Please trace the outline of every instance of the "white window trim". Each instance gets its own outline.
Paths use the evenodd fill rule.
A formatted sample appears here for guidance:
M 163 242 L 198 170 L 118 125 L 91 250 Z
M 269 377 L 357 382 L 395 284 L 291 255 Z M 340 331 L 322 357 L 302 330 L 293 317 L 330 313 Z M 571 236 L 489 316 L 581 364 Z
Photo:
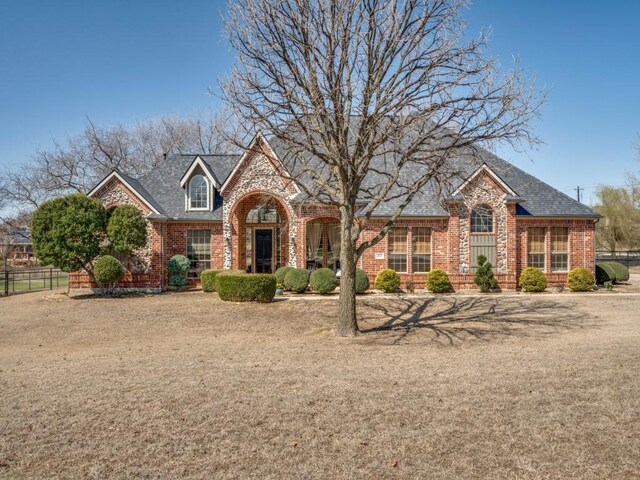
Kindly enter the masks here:
M 213 192 L 212 193 L 211 183 L 208 178 L 204 175 L 197 174 L 190 178 L 186 186 L 185 194 L 186 204 L 186 211 L 211 211 Z M 207 207 L 191 207 L 191 182 L 198 176 L 203 178 L 207 187 Z

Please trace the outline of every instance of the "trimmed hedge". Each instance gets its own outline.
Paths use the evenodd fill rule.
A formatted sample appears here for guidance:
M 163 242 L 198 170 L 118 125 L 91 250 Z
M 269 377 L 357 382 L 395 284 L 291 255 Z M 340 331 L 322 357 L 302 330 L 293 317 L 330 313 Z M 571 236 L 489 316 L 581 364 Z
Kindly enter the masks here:
M 589 270 L 585 268 L 580 267 L 576 267 L 570 271 L 567 277 L 567 285 L 572 291 L 577 292 L 582 292 L 589 291 L 593 290 L 594 286 L 594 278 L 593 273 Z
M 278 284 L 283 285 L 284 285 L 284 279 L 286 275 L 287 272 L 294 269 L 294 267 L 288 266 L 284 266 L 279 268 L 278 268 L 275 273 L 276 279 Z
M 384 269 L 379 271 L 375 279 L 374 286 L 376 289 L 381 290 L 386 293 L 392 293 L 400 287 L 401 280 L 399 275 L 392 269 Z
M 337 278 L 335 272 L 328 268 L 321 268 L 312 272 L 310 276 L 310 286 L 313 291 L 322 294 L 327 294 L 333 292 L 337 286 Z
M 201 272 L 200 279 L 203 292 L 216 292 L 215 285 L 215 277 L 224 270 L 205 270 Z
M 595 270 L 596 272 L 596 280 L 598 284 L 603 284 L 607 282 L 615 282 L 616 278 L 615 271 L 609 262 L 601 262 L 596 264 Z
M 543 292 L 547 287 L 547 282 L 545 274 L 539 268 L 531 267 L 527 267 L 522 272 L 519 279 L 519 284 L 523 291 L 528 292 Z
M 186 285 L 187 283 L 187 278 L 183 275 L 171 275 L 169 279 L 169 285 L 173 287 L 182 287 Z
M 355 280 L 355 289 L 357 294 L 361 294 L 367 291 L 370 285 L 368 276 L 364 270 L 356 268 Z
M 216 293 L 218 290 L 218 280 L 221 276 L 232 275 L 247 275 L 246 271 L 238 269 L 226 269 L 220 271 L 215 275 L 214 286 Z
M 97 259 L 94 265 L 93 272 L 95 279 L 100 286 L 107 286 L 109 287 L 116 283 L 122 278 L 124 271 L 122 264 L 114 257 L 109 255 L 104 255 Z
M 614 282 L 617 283 L 621 282 L 625 282 L 629 280 L 629 271 L 627 267 L 621 263 L 617 262 L 608 262 L 609 266 L 612 268 L 615 273 L 615 278 Z
M 182 255 L 175 255 L 170 258 L 167 265 L 169 272 L 175 274 L 185 273 L 189 270 L 190 266 L 190 260 L 186 256 Z
M 434 269 L 427 274 L 426 281 L 426 286 L 429 291 L 433 293 L 447 293 L 451 291 L 452 285 L 448 276 L 446 272 L 440 269 Z
M 285 289 L 291 291 L 295 293 L 303 293 L 307 288 L 309 284 L 310 274 L 308 270 L 301 268 L 294 268 L 289 270 L 284 277 L 284 285 Z
M 268 303 L 272 301 L 275 295 L 277 281 L 275 275 L 271 274 L 248 274 L 233 274 L 217 275 L 216 280 L 216 287 L 221 300 L 226 301 L 246 302 L 255 301 L 261 303 Z

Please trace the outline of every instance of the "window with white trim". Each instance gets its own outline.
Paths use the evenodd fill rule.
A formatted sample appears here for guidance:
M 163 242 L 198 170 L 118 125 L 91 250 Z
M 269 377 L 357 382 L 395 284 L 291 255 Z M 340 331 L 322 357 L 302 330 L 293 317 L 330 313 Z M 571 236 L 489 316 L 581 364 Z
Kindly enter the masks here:
M 568 271 L 568 227 L 551 227 L 551 272 L 563 272 Z
M 407 227 L 394 227 L 389 230 L 388 237 L 388 267 L 398 272 L 405 273 L 407 272 Z
M 546 228 L 542 227 L 532 227 L 528 229 L 528 267 L 534 267 L 545 271 L 546 233 Z
M 412 272 L 415 273 L 428 272 L 431 268 L 431 229 L 427 227 L 412 227 Z
M 485 205 L 481 205 L 474 208 L 471 213 L 471 233 L 493 233 L 493 210 L 489 207 Z
M 196 175 L 189 181 L 189 204 L 190 210 L 205 210 L 209 208 L 209 186 L 207 181 L 203 175 Z
M 187 235 L 187 256 L 191 263 L 188 273 L 188 278 L 199 278 L 200 273 L 204 270 L 211 268 L 211 230 L 188 230 Z

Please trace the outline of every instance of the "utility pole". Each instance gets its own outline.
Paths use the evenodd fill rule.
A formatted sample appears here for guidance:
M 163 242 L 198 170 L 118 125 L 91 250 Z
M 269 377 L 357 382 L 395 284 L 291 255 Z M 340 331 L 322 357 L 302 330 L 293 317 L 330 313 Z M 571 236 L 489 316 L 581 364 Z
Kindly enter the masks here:
M 581 190 L 584 190 L 579 186 L 577 186 L 575 190 L 576 190 L 577 194 L 577 201 L 580 202 L 581 200 Z

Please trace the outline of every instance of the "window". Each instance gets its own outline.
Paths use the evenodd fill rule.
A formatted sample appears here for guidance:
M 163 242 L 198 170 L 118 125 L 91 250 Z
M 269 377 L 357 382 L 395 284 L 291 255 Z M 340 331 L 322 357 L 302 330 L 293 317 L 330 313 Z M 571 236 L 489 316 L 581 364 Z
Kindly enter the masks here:
M 407 272 L 407 228 L 403 227 L 396 227 L 389 230 L 388 237 L 388 267 L 398 272 Z
M 553 227 L 551 230 L 551 271 L 568 271 L 568 227 Z
M 190 269 L 188 273 L 188 278 L 198 278 L 200 271 L 211 268 L 211 230 L 189 230 L 187 233 L 187 256 L 191 262 Z
M 203 209 L 208 209 L 208 195 L 209 193 L 208 184 L 205 178 L 201 175 L 195 175 L 189 183 L 189 201 L 190 209 L 198 210 Z
M 274 206 L 264 205 L 258 205 L 251 210 L 247 215 L 246 223 L 280 223 L 280 217 L 277 210 Z
M 493 212 L 491 208 L 487 206 L 482 205 L 474 208 L 471 213 L 471 233 L 493 233 Z
M 428 272 L 431 268 L 431 229 L 424 227 L 414 227 L 412 230 L 412 272 L 416 273 L 421 272 Z
M 528 229 L 528 267 L 535 267 L 544 270 L 545 268 L 545 249 L 546 241 L 545 243 L 546 229 L 543 227 L 534 227 Z
M 250 272 L 252 271 L 252 249 L 253 229 L 250 227 L 246 227 L 245 240 L 245 245 L 246 267 L 247 271 Z

